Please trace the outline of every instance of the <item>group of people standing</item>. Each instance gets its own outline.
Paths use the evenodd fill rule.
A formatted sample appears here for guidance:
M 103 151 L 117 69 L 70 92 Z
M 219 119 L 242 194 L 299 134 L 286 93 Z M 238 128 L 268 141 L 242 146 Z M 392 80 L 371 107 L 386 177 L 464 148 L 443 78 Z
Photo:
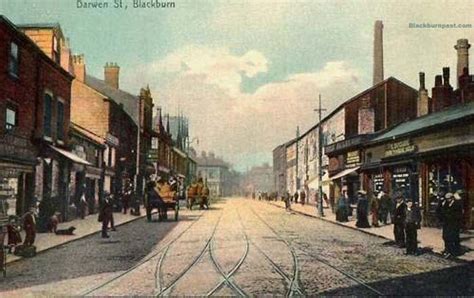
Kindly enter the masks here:
M 364 190 L 359 190 L 357 194 L 357 205 L 356 209 L 357 215 L 356 227 L 363 228 L 377 227 L 381 224 L 387 225 L 390 221 L 394 225 L 393 230 L 396 245 L 406 249 L 406 254 L 418 254 L 417 239 L 417 230 L 421 228 L 421 211 L 417 202 L 410 199 L 406 199 L 402 194 L 396 194 L 393 196 L 394 200 L 384 191 L 380 191 L 376 196 L 374 195 L 369 198 Z M 455 193 L 448 193 L 439 196 L 439 202 L 436 213 L 441 224 L 443 231 L 442 235 L 445 244 L 444 255 L 447 257 L 461 255 L 460 236 L 460 231 L 462 227 L 463 210 L 462 203 L 461 192 Z M 348 222 L 352 212 L 350 201 L 345 190 L 343 190 L 336 207 L 336 220 L 340 222 Z M 371 225 L 369 222 L 369 213 L 371 216 Z

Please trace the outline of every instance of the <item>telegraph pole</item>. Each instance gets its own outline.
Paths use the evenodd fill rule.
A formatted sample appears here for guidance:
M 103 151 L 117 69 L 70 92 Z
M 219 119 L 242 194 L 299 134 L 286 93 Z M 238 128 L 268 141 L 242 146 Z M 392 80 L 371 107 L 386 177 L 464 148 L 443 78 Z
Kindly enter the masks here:
M 299 154 L 298 150 L 299 144 L 299 134 L 300 136 L 299 126 L 297 126 L 296 133 L 296 174 L 295 178 L 296 186 L 296 190 L 297 192 L 299 188 L 298 165 L 299 167 Z
M 318 112 L 319 116 L 318 129 L 318 211 L 320 216 L 322 217 L 324 216 L 323 207 L 323 203 L 322 178 L 323 175 L 322 168 L 322 122 L 321 124 L 322 118 L 322 111 L 326 111 L 326 109 L 322 109 L 321 104 L 321 94 L 319 94 L 319 108 L 313 110 Z

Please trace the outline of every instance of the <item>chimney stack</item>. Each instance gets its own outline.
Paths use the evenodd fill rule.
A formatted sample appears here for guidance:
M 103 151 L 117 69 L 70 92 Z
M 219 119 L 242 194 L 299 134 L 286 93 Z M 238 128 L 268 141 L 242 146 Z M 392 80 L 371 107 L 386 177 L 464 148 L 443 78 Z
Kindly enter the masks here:
M 459 39 L 454 47 L 457 51 L 457 86 L 459 89 L 459 78 L 462 76 L 464 68 L 470 69 L 469 68 L 469 54 L 468 52 L 471 45 L 468 43 L 468 39 Z
M 384 80 L 383 63 L 383 24 L 381 20 L 376 20 L 374 28 L 374 41 L 373 64 L 373 86 L 380 82 Z
M 450 71 L 449 67 L 443 67 L 443 82 L 444 86 L 448 87 L 450 86 L 449 81 L 450 75 Z
M 419 90 L 417 106 L 417 117 L 419 117 L 425 115 L 429 113 L 429 100 L 428 93 L 425 87 L 425 73 L 420 71 L 419 76 L 420 86 Z
M 83 82 L 85 81 L 86 71 L 85 61 L 83 53 L 79 55 L 73 55 L 73 67 L 75 76 L 78 81 Z
M 119 89 L 119 72 L 120 68 L 116 63 L 108 62 L 104 67 L 104 80 L 106 84 L 116 89 Z

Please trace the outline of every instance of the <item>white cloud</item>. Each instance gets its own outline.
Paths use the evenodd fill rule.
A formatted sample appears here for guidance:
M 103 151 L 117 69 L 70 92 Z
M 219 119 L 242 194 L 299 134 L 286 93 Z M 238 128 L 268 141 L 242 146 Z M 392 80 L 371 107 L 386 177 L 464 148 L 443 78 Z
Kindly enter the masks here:
M 256 159 L 267 157 L 266 161 L 271 161 L 271 152 L 273 148 L 293 136 L 297 125 L 301 125 L 304 130 L 315 124 L 316 116 L 312 109 L 316 107 L 318 94 L 322 92 L 325 108 L 332 109 L 355 92 L 360 90 L 359 72 L 343 61 L 334 61 L 326 63 L 322 69 L 312 72 L 292 74 L 284 80 L 272 82 L 262 86 L 252 93 L 242 92 L 241 87 L 243 76 L 250 78 L 269 71 L 269 62 L 266 57 L 257 51 L 249 51 L 241 55 L 235 55 L 225 48 L 208 48 L 200 46 L 188 46 L 170 54 L 152 65 L 147 72 L 140 71 L 149 78 L 155 78 L 150 83 L 157 105 L 165 106 L 169 111 L 176 111 L 178 106 L 190 117 L 192 134 L 200 139 L 199 150 L 211 150 L 229 160 L 241 169 L 254 164 Z

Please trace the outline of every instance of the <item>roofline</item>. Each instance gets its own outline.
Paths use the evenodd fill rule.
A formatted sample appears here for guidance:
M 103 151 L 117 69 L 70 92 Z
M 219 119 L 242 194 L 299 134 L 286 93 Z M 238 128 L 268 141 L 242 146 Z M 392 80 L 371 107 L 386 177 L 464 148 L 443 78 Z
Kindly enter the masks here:
M 403 138 L 410 136 L 417 135 L 422 132 L 436 130 L 441 127 L 454 124 L 463 120 L 470 119 L 474 119 L 474 114 L 470 114 L 462 117 L 450 120 L 449 121 L 436 124 L 426 127 L 416 129 L 402 134 L 396 135 L 392 137 L 387 137 L 382 139 L 376 140 L 371 140 L 364 145 L 367 147 L 372 147 L 386 142 Z M 386 133 L 402 124 L 407 122 L 403 122 L 393 127 L 388 131 L 384 132 Z M 419 119 L 417 118 L 411 121 Z M 432 115 L 431 113 L 427 115 Z
M 43 58 L 50 64 L 58 70 L 60 71 L 70 79 L 71 83 L 75 76 L 70 73 L 63 68 L 62 68 L 60 64 L 59 64 L 54 61 L 42 51 L 37 44 L 23 32 L 13 23 L 7 18 L 3 15 L 0 15 L 0 22 L 3 21 L 9 28 L 20 36 L 28 42 L 30 46 L 34 47 L 38 52 L 39 55 Z

